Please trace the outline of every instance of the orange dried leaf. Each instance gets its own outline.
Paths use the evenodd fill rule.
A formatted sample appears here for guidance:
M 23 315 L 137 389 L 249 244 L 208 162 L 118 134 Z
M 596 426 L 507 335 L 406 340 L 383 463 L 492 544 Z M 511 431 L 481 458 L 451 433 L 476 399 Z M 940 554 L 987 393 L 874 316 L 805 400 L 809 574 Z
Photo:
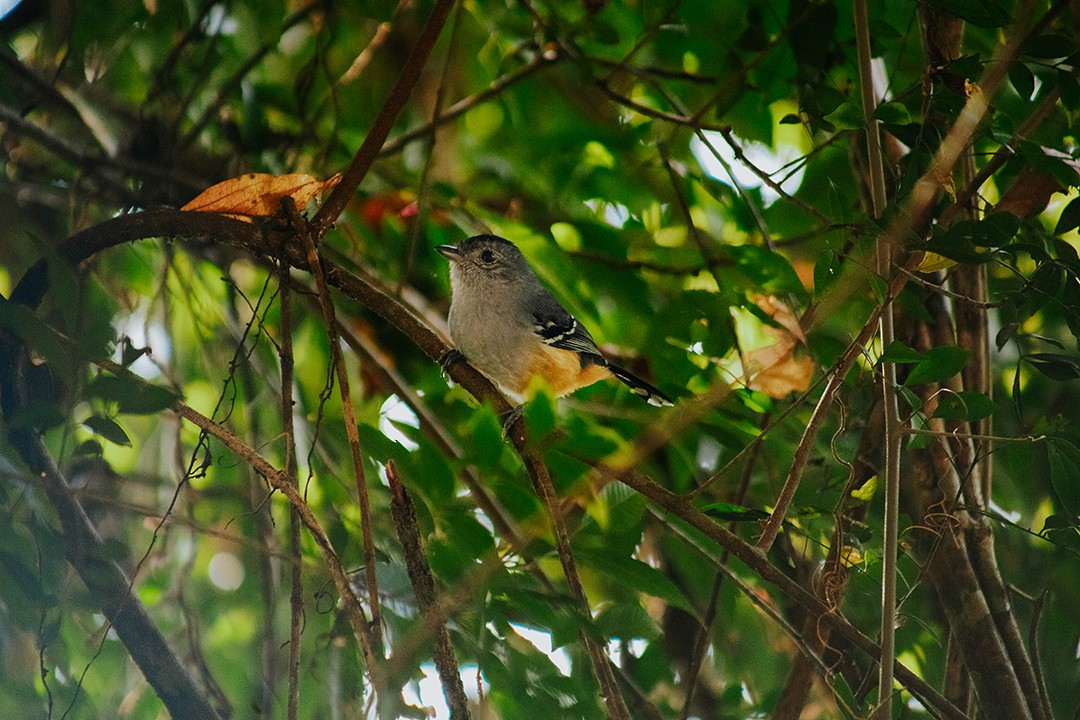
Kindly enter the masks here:
M 762 331 L 776 341 L 772 344 L 748 350 L 743 354 L 744 370 L 751 379 L 748 387 L 763 392 L 773 398 L 782 398 L 793 392 L 802 392 L 808 388 L 814 371 L 814 363 L 812 359 L 797 352 L 798 347 L 807 342 L 797 318 L 787 306 L 775 296 L 759 296 L 753 298 L 756 305 L 773 319 L 780 327 L 765 326 Z
M 316 198 L 325 190 L 333 188 L 341 179 L 340 173 L 324 181 L 306 174 L 275 175 L 258 173 L 249 173 L 211 186 L 181 208 L 186 211 L 210 212 L 245 217 L 268 216 L 278 212 L 283 197 L 291 197 L 298 208 L 303 210 L 311 200 Z

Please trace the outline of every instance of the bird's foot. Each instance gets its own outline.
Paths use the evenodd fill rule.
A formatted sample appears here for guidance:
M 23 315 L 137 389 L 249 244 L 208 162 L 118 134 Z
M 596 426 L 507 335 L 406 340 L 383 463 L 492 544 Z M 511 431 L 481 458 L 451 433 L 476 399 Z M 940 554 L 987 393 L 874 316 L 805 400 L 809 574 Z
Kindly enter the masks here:
M 518 420 L 522 417 L 524 409 L 524 405 L 518 405 L 502 415 L 502 436 L 504 441 L 509 441 L 511 438 L 511 430 Z
M 441 355 L 437 361 L 440 367 L 442 376 L 449 381 L 449 372 L 452 365 L 464 359 L 464 355 L 455 348 L 450 348 Z

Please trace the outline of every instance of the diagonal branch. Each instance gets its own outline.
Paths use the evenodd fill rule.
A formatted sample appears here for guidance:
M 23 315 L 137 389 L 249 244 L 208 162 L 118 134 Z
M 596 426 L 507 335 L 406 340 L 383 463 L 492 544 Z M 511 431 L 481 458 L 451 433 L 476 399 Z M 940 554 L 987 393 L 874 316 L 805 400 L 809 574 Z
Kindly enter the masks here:
M 320 239 L 342 212 L 351 196 L 357 189 L 377 157 L 391 130 L 396 119 L 404 107 L 424 68 L 455 0 L 436 0 L 434 7 L 418 38 L 394 87 L 338 184 L 316 214 L 312 221 L 313 234 L 316 240 Z
M 398 536 L 403 548 L 408 572 L 417 600 L 418 605 L 430 632 L 434 635 L 434 659 L 451 713 L 452 720 L 468 720 L 470 714 L 456 658 L 446 625 L 447 616 L 439 600 L 433 576 L 425 555 L 421 539 L 414 505 L 399 476 L 394 461 L 388 460 L 386 472 L 391 491 L 391 511 Z

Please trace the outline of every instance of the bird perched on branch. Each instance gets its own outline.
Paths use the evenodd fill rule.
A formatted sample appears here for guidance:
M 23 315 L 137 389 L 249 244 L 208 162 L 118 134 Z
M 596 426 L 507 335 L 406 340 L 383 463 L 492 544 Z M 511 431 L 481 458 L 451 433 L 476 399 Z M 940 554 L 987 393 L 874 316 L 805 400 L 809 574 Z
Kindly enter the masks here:
M 456 348 L 439 361 L 445 368 L 461 356 L 515 400 L 521 402 L 534 378 L 541 377 L 556 396 L 564 396 L 599 380 L 613 375 L 653 406 L 672 406 L 671 400 L 657 388 L 604 357 L 587 329 L 565 309 L 541 283 L 518 248 L 511 241 L 489 234 L 467 238 L 457 246 L 440 245 L 435 249 L 449 260 L 452 295 L 449 317 L 450 332 Z M 520 405 L 504 426 L 508 428 L 520 414 Z

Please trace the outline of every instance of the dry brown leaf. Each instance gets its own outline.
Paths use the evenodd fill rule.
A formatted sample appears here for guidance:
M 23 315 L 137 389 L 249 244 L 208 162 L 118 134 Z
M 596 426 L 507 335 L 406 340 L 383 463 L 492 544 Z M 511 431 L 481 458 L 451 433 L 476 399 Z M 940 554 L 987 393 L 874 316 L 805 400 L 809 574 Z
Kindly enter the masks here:
M 250 173 L 215 184 L 184 205 L 180 210 L 220 213 L 246 220 L 255 217 L 272 215 L 277 212 L 284 197 L 291 197 L 298 208 L 302 211 L 311 200 L 317 198 L 325 190 L 332 189 L 341 179 L 340 173 L 324 181 L 306 174 L 275 175 L 259 173 Z
M 1036 167 L 1029 166 L 1024 168 L 994 208 L 994 212 L 1008 211 L 1022 218 L 1028 218 L 1043 212 L 1053 194 L 1067 190 L 1054 176 Z M 1080 176 L 1080 164 L 1070 156 L 1052 148 L 1042 147 L 1043 154 L 1055 158 L 1068 165 Z
M 800 344 L 805 344 L 806 340 L 797 318 L 783 302 L 773 296 L 758 296 L 753 299 L 756 305 L 770 316 L 780 327 L 766 326 L 763 331 L 777 340 L 774 344 L 750 350 L 743 354 L 744 373 L 753 379 L 748 384 L 750 388 L 763 392 L 773 398 L 783 398 L 793 392 L 802 392 L 808 388 L 814 371 L 814 362 L 808 356 L 796 357 L 796 350 Z

